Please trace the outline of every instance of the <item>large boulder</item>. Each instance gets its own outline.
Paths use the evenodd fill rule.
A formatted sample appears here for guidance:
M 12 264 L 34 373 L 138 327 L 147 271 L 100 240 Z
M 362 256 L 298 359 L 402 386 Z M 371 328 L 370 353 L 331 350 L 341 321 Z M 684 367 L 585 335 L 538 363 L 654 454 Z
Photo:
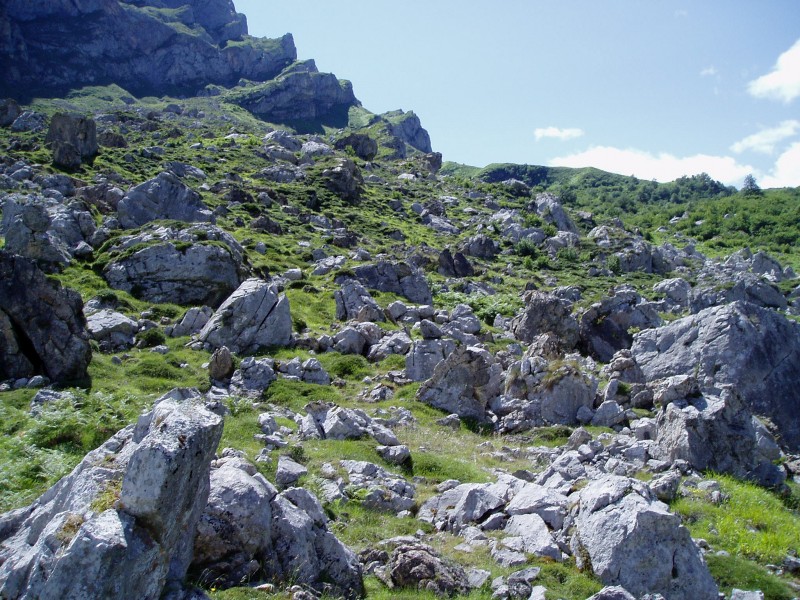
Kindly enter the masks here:
M 517 339 L 526 343 L 531 343 L 537 336 L 547 333 L 552 333 L 557 337 L 563 350 L 569 351 L 578 343 L 578 323 L 572 315 L 572 303 L 554 295 L 536 291 L 531 291 L 526 294 L 524 298 L 525 305 L 521 313 L 511 320 L 511 331 Z
M 680 517 L 669 512 L 668 507 L 654 497 L 647 485 L 636 480 L 612 475 L 608 475 L 590 482 L 580 493 L 578 509 L 571 546 L 580 568 L 592 572 L 604 585 L 620 585 L 637 597 L 647 594 L 660 594 L 671 600 L 718 600 L 718 589 L 688 531 L 681 523 Z
M 800 419 L 796 416 L 800 402 L 800 390 L 796 384 L 800 379 L 800 325 L 773 311 L 743 302 L 735 302 L 726 306 L 712 307 L 659 328 L 640 332 L 635 335 L 631 350 L 647 379 L 652 380 L 678 375 L 696 375 L 701 390 L 712 395 L 719 395 L 723 386 L 733 385 L 753 415 L 768 418 L 777 429 L 780 443 L 793 450 L 800 449 Z
M 432 294 L 424 276 L 419 270 L 415 270 L 406 263 L 393 263 L 386 261 L 382 261 L 375 264 L 362 265 L 355 268 L 354 273 L 355 278 L 368 288 L 400 295 L 414 303 L 423 305 L 432 304 Z
M 240 247 L 237 242 L 216 228 L 205 227 L 220 241 L 183 241 L 180 237 L 186 237 L 179 232 L 163 237 L 163 241 L 125 252 L 107 264 L 103 271 L 103 276 L 112 288 L 126 291 L 137 297 L 151 302 L 218 306 L 239 286 L 246 276 Z
M 762 485 L 775 487 L 783 483 L 786 477 L 784 469 L 773 464 L 781 457 L 780 449 L 764 426 L 752 416 L 735 388 L 725 388 L 719 397 L 707 395 L 684 398 L 670 403 L 659 413 L 656 424 L 657 436 L 654 444 L 650 451 L 654 458 L 672 462 L 676 460 L 685 460 L 696 470 L 731 474 L 739 478 L 752 480 Z
M 263 280 L 252 278 L 243 282 L 232 295 L 224 301 L 198 335 L 199 340 L 210 348 L 215 349 L 226 345 L 233 353 L 244 354 L 253 354 L 266 348 L 291 345 L 292 339 L 292 323 L 288 298 L 284 295 L 279 295 L 276 288 Z
M 406 376 L 413 381 L 424 381 L 433 376 L 436 366 L 448 357 L 456 349 L 456 342 L 450 339 L 424 339 L 419 341 L 415 341 L 406 357 L 405 365 L 406 371 Z
M 421 591 L 432 592 L 439 596 L 450 596 L 456 594 L 466 594 L 469 590 L 467 583 L 467 575 L 463 568 L 459 565 L 444 559 L 432 547 L 417 541 L 406 540 L 406 543 L 400 544 L 393 550 L 387 565 L 387 572 L 391 585 L 401 588 L 407 587 Z
M 336 318 L 343 321 L 352 320 L 363 322 L 385 321 L 384 312 L 362 284 L 356 280 L 347 278 L 341 282 L 341 289 L 334 292 L 334 298 L 336 306 Z
M 529 206 L 529 210 L 533 210 L 546 222 L 556 227 L 558 231 L 579 234 L 580 231 L 564 210 L 558 198 L 550 193 L 541 193 L 536 195 L 534 202 Z
M 360 566 L 356 556 L 331 533 L 327 526 L 327 518 L 317 498 L 305 489 L 292 488 L 281 493 L 248 462 L 233 451 L 226 450 L 222 459 L 215 462 L 211 471 L 210 493 L 194 539 L 194 556 L 190 572 L 203 584 L 227 588 L 255 579 L 265 579 L 279 583 L 293 583 L 309 585 L 319 590 L 351 598 L 361 596 L 363 588 Z
M 378 143 L 372 138 L 364 134 L 352 133 L 336 141 L 334 147 L 338 150 L 345 150 L 350 147 L 355 155 L 363 160 L 370 161 L 374 159 L 378 152 Z
M 0 379 L 31 377 L 38 374 L 46 375 L 51 381 L 60 382 L 86 379 L 91 353 L 86 321 L 82 312 L 83 304 L 78 293 L 61 287 L 59 283 L 47 278 L 33 262 L 5 251 L 0 251 Z
M 633 329 L 645 329 L 657 327 L 664 324 L 655 307 L 648 303 L 631 286 L 620 286 L 614 290 L 613 295 L 593 305 L 583 313 L 580 319 L 580 345 L 583 350 L 597 360 L 608 363 L 616 351 L 629 348 L 633 340 Z
M 326 188 L 336 194 L 343 199 L 354 203 L 360 199 L 363 188 L 363 178 L 357 165 L 351 159 L 342 159 L 335 167 L 324 170 L 322 174 Z
M 500 393 L 502 384 L 502 367 L 487 350 L 472 346 L 462 346 L 457 348 L 443 361 L 436 366 L 432 377 L 421 386 L 416 396 L 418 400 L 448 413 L 481 421 L 485 420 L 487 403 Z
M 577 425 L 579 412 L 592 409 L 597 389 L 597 380 L 583 369 L 576 359 L 559 359 L 549 361 L 529 351 L 522 359 L 511 364 L 505 375 L 504 393 L 489 406 L 498 418 L 497 431 L 508 433 L 522 431 L 545 425 Z
M 167 590 L 179 591 L 190 563 L 195 527 L 206 503 L 209 487 L 209 466 L 222 433 L 222 419 L 196 402 L 199 393 L 188 390 L 176 390 L 158 401 L 153 411 L 139 418 L 138 423 L 122 430 L 99 448 L 88 454 L 75 469 L 31 505 L 0 516 L 0 595 L 4 598 L 113 598 L 121 595 L 156 600 Z
M 139 227 L 151 221 L 167 219 L 188 222 L 213 222 L 213 215 L 203 202 L 199 194 L 188 187 L 172 172 L 162 172 L 158 176 L 131 189 L 119 203 L 117 208 L 119 221 L 123 228 L 134 228 Z
M 71 169 L 79 167 L 83 160 L 92 157 L 97 154 L 98 150 L 95 121 L 90 118 L 80 117 L 58 113 L 52 117 L 49 129 L 44 142 L 49 145 L 53 152 L 55 165 Z

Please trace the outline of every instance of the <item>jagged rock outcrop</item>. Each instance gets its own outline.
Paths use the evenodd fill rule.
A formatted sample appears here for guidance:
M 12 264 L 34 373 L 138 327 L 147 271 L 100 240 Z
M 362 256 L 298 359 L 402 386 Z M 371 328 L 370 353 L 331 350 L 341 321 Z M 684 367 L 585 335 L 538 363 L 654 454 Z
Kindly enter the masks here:
M 405 366 L 407 377 L 413 381 L 425 381 L 433 376 L 436 366 L 448 357 L 456 349 L 456 342 L 450 339 L 440 339 L 441 332 L 437 338 L 415 341 L 406 357 Z
M 291 488 L 281 493 L 238 453 L 229 449 L 212 466 L 210 478 L 210 493 L 194 539 L 194 556 L 190 571 L 204 584 L 220 587 L 230 587 L 256 579 L 309 585 L 319 591 L 351 598 L 360 597 L 363 592 L 361 569 L 355 554 L 339 541 L 327 527 L 327 518 L 317 498 L 303 488 Z
M 385 321 L 384 312 L 361 283 L 353 279 L 346 279 L 341 282 L 341 289 L 334 292 L 334 298 L 336 305 L 336 318 L 343 321 L 352 320 L 363 322 L 376 322 Z
M 776 428 L 781 443 L 792 450 L 800 449 L 800 422 L 797 418 L 797 408 L 800 398 L 797 382 L 800 378 L 800 325 L 773 311 L 742 302 L 735 302 L 728 305 L 709 308 L 661 327 L 640 332 L 635 335 L 631 350 L 647 379 L 651 380 L 684 374 L 695 375 L 702 391 L 717 396 L 725 385 L 734 386 L 752 413 L 769 419 Z
M 589 570 L 606 585 L 619 585 L 637 596 L 649 593 L 658 593 L 672 600 L 717 600 L 718 589 L 687 529 L 682 525 L 679 516 L 669 513 L 666 505 L 655 499 L 645 483 L 627 478 L 609 475 L 592 481 L 580 492 L 579 504 L 571 546 L 580 568 Z
M 440 253 L 438 260 L 438 272 L 447 277 L 471 277 L 474 273 L 474 268 L 462 252 L 456 252 L 455 255 L 451 253 L 450 249 L 446 248 Z
M 341 159 L 335 167 L 329 169 L 325 169 L 322 174 L 323 180 L 325 187 L 343 199 L 350 202 L 356 202 L 360 199 L 363 189 L 363 178 L 357 165 L 351 159 Z
M 416 398 L 420 401 L 463 418 L 467 417 L 481 421 L 485 421 L 487 403 L 500 393 L 502 384 L 502 369 L 500 365 L 490 353 L 482 348 L 471 346 L 460 346 L 445 359 L 436 366 L 432 377 L 419 388 Z
M 354 94 L 350 82 L 338 79 L 335 75 L 328 73 L 320 73 L 313 61 L 305 61 L 293 65 L 270 81 L 243 90 L 232 95 L 231 100 L 266 121 L 281 123 L 303 120 L 319 120 L 333 124 L 346 125 L 348 108 L 359 104 Z
M 368 436 L 373 438 L 380 444 L 386 446 L 399 446 L 399 441 L 392 431 L 374 420 L 361 410 L 343 408 L 331 403 L 316 402 L 307 404 L 305 408 L 307 415 L 300 420 L 299 427 L 300 438 L 309 439 L 332 439 L 336 440 L 355 439 L 360 439 Z
M 579 230 L 563 208 L 557 196 L 549 193 L 541 193 L 536 195 L 534 202 L 529 205 L 529 210 L 535 211 L 541 218 L 545 222 L 551 224 L 556 227 L 559 232 L 566 232 L 574 234 L 580 234 Z
M 384 113 L 381 117 L 389 122 L 389 130 L 390 134 L 412 147 L 424 153 L 432 153 L 430 137 L 428 133 L 422 126 L 418 116 L 412 111 L 405 112 L 401 110 Z
M 235 292 L 224 301 L 198 335 L 199 341 L 206 346 L 214 349 L 226 346 L 233 352 L 239 354 L 252 354 L 266 348 L 291 345 L 292 337 L 292 323 L 288 297 L 279 295 L 276 288 L 263 280 L 252 278 L 243 282 Z
M 92 338 L 100 344 L 101 351 L 112 351 L 130 348 L 134 343 L 134 336 L 140 330 L 136 321 L 116 311 L 109 309 L 102 309 L 86 315 L 88 330 Z
M 37 375 L 45 375 L 54 382 L 61 382 L 86 379 L 88 366 L 91 359 L 91 348 L 85 319 L 82 312 L 83 304 L 78 293 L 62 288 L 60 284 L 46 277 L 31 260 L 0 250 L 0 379 L 28 378 Z
M 273 78 L 296 59 L 296 51 L 291 34 L 276 40 L 248 38 L 245 17 L 235 13 L 231 0 L 124 0 L 60 0 L 44 3 L 31 3 L 24 0 L 9 0 L 0 16 L 0 44 L 5 49 L 0 56 L 0 96 L 56 95 L 83 86 L 119 83 L 134 94 L 194 93 L 210 84 L 233 86 L 242 78 L 263 81 Z M 238 44 L 227 44 L 231 40 L 240 40 Z
M 594 358 L 603 362 L 609 362 L 616 351 L 630 347 L 633 340 L 631 329 L 647 329 L 660 326 L 663 322 L 656 309 L 642 298 L 632 287 L 622 285 L 616 288 L 612 295 L 594 304 L 580 316 L 580 348 Z
M 781 456 L 779 448 L 765 427 L 752 416 L 735 388 L 724 388 L 719 397 L 707 395 L 684 398 L 668 403 L 659 414 L 656 423 L 657 436 L 651 452 L 655 458 L 672 463 L 676 460 L 685 460 L 696 470 L 731 474 L 739 478 L 752 480 L 764 486 L 776 487 L 782 484 L 786 477 L 784 469 L 774 464 Z
M 208 468 L 222 433 L 222 419 L 196 402 L 199 393 L 189 390 L 175 390 L 158 401 L 152 411 L 87 455 L 75 469 L 31 505 L 0 516 L 0 594 L 5 598 L 110 598 L 125 594 L 138 598 L 156 600 L 167 590 L 179 591 L 191 559 L 195 527 L 205 506 L 209 488 Z
M 204 204 L 199 194 L 191 189 L 172 173 L 164 171 L 154 178 L 131 189 L 119 203 L 117 208 L 120 224 L 125 228 L 134 228 L 139 227 L 151 221 L 167 219 L 189 222 L 213 222 L 212 212 Z
M 538 336 L 542 334 L 551 333 L 558 339 L 560 347 L 565 351 L 573 350 L 579 339 L 578 328 L 578 322 L 572 314 L 572 303 L 554 295 L 536 291 L 527 292 L 523 300 L 525 305 L 521 313 L 512 319 L 510 326 L 510 330 L 517 339 L 530 344 Z

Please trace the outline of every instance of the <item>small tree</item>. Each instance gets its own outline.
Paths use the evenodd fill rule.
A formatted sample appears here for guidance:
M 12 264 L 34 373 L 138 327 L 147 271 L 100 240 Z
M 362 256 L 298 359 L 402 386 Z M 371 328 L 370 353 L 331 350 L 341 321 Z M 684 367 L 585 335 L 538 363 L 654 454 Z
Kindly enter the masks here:
M 748 174 L 745 178 L 741 189 L 741 193 L 746 196 L 758 196 L 762 195 L 762 191 L 752 174 Z

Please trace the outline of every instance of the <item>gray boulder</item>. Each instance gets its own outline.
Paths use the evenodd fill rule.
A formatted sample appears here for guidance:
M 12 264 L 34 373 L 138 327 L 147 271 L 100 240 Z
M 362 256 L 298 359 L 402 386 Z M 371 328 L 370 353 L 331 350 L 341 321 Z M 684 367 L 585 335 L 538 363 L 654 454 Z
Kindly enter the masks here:
M 654 458 L 671 462 L 684 459 L 696 470 L 731 474 L 739 478 L 752 480 L 761 485 L 772 487 L 780 486 L 785 480 L 785 471 L 773 463 L 782 456 L 778 446 L 763 426 L 753 417 L 735 387 L 724 388 L 719 397 L 712 396 L 688 397 L 667 404 L 659 414 L 657 421 L 657 437 L 650 451 Z
M 679 517 L 669 512 L 667 506 L 654 498 L 647 485 L 636 480 L 610 475 L 592 481 L 579 493 L 579 504 L 571 546 L 580 568 L 588 570 L 606 585 L 620 585 L 636 596 L 657 592 L 672 600 L 717 600 L 719 591 L 687 529 L 682 525 Z
M 455 341 L 448 339 L 424 339 L 420 341 L 415 341 L 406 357 L 405 365 L 406 371 L 406 376 L 413 381 L 424 381 L 433 376 L 436 366 L 445 359 L 455 350 L 456 346 Z
M 309 585 L 321 592 L 328 583 L 334 592 L 349 598 L 360 596 L 363 587 L 360 567 L 354 554 L 329 531 L 325 514 L 316 498 L 305 489 L 293 488 L 279 494 L 273 485 L 257 472 L 254 466 L 227 449 L 224 458 L 216 462 L 211 470 L 211 490 L 194 539 L 194 556 L 190 572 L 196 576 L 200 582 L 226 588 L 254 579 L 265 579 L 278 583 L 293 583 Z
M 139 329 L 137 322 L 118 312 L 108 309 L 103 309 L 90 314 L 86 317 L 88 330 L 92 338 L 101 343 L 101 349 L 105 346 L 111 351 L 130 348 L 134 343 L 134 337 Z
M 21 112 L 20 105 L 13 99 L 7 98 L 0 101 L 0 127 L 9 127 L 14 122 Z
M 597 360 L 608 363 L 616 351 L 630 348 L 633 340 L 632 328 L 647 329 L 661 326 L 663 322 L 655 307 L 648 303 L 630 286 L 620 286 L 614 290 L 614 294 L 591 306 L 580 318 L 580 348 Z
M 460 278 L 473 276 L 475 270 L 462 252 L 456 252 L 454 256 L 449 249 L 445 248 L 440 254 L 438 260 L 438 273 L 446 277 L 456 277 Z
M 500 393 L 502 384 L 502 367 L 489 352 L 481 348 L 460 346 L 436 366 L 432 377 L 420 387 L 415 398 L 420 401 L 463 418 L 467 417 L 482 421 L 486 418 L 486 408 L 489 401 Z
M 580 231 L 564 210 L 558 198 L 552 194 L 546 193 L 541 193 L 536 195 L 534 202 L 530 208 L 534 210 L 542 219 L 542 220 L 555 226 L 559 232 L 567 232 L 579 235 Z
M 338 150 L 346 150 L 349 146 L 356 155 L 363 160 L 370 161 L 374 159 L 378 152 L 378 143 L 372 138 L 367 135 L 363 134 L 352 133 L 336 141 L 334 147 Z
M 38 374 L 45 374 L 53 383 L 87 379 L 87 367 L 91 359 L 91 350 L 85 317 L 82 312 L 83 304 L 78 293 L 71 290 L 62 288 L 60 284 L 50 279 L 31 261 L 4 251 L 0 251 L 0 379 L 28 378 Z
M 389 472 L 381 467 L 372 463 L 364 461 L 343 460 L 339 462 L 347 473 L 349 484 L 346 489 L 347 493 L 353 497 L 357 498 L 364 507 L 379 511 L 398 513 L 411 510 L 415 505 L 415 499 L 416 490 L 413 484 L 409 483 L 402 477 Z
M 125 428 L 96 450 L 88 454 L 74 470 L 31 505 L 0 517 L 0 594 L 5 598 L 111 598 L 124 593 L 138 598 L 157 599 L 167 590 L 180 590 L 190 562 L 195 528 L 205 505 L 209 487 L 208 469 L 222 432 L 222 419 L 191 400 L 199 395 L 196 391 L 177 390 L 158 401 L 153 411 L 141 417 L 136 425 Z
M 210 242 L 188 242 L 167 240 L 124 254 L 108 263 L 103 272 L 103 276 L 112 288 L 126 291 L 138 298 L 152 302 L 162 303 L 219 305 L 244 281 L 245 271 L 241 257 L 236 248 Z
M 55 165 L 67 168 L 78 168 L 83 160 L 97 155 L 98 149 L 95 120 L 89 118 L 73 116 L 57 112 L 51 119 L 49 129 L 44 142 L 53 150 Z
M 232 373 L 231 378 L 230 388 L 232 392 L 246 397 L 253 397 L 258 398 L 269 386 L 277 377 L 274 368 L 274 361 L 268 358 L 258 359 L 251 356 L 242 360 L 238 368 Z M 223 347 L 214 352 L 215 355 L 219 352 L 226 349 Z
M 800 378 L 800 326 L 773 311 L 742 302 L 737 302 L 724 306 L 712 307 L 659 328 L 640 332 L 634 338 L 632 353 L 649 381 L 677 375 L 696 375 L 701 391 L 718 396 L 725 385 L 733 385 L 752 414 L 767 417 L 776 426 L 782 444 L 793 450 L 800 448 L 800 421 L 796 417 L 796 410 L 800 397 L 796 383 Z
M 48 201 L 37 196 L 26 197 L 18 195 L 11 195 L 5 199 L 3 210 L 2 229 L 5 239 L 5 250 L 35 260 L 40 267 L 49 271 L 55 271 L 69 264 L 71 260 L 69 248 L 52 229 L 52 219 L 48 210 Z
M 461 251 L 466 255 L 478 258 L 491 260 L 499 254 L 500 250 L 499 244 L 494 240 L 485 235 L 477 235 L 466 240 L 460 247 Z
M 396 546 L 392 552 L 387 567 L 387 571 L 392 585 L 401 588 L 409 587 L 422 591 L 432 592 L 439 596 L 450 596 L 456 594 L 466 594 L 469 590 L 467 583 L 467 574 L 461 566 L 445 560 L 431 547 L 420 542 L 409 542 Z
M 213 222 L 213 215 L 203 202 L 199 194 L 188 187 L 175 175 L 169 172 L 162 172 L 158 176 L 131 189 L 118 204 L 118 219 L 123 228 L 134 228 L 139 227 L 151 221 L 168 219 L 189 222 Z
M 349 439 L 360 439 L 366 437 L 373 437 L 380 445 L 391 446 L 398 446 L 399 442 L 394 433 L 389 429 L 371 418 L 363 411 L 359 409 L 348 409 L 340 407 L 332 403 L 314 402 L 306 405 L 305 409 L 307 414 L 300 422 L 299 433 L 301 438 L 342 440 Z
M 347 278 L 341 282 L 341 289 L 334 292 L 334 298 L 336 305 L 336 318 L 343 321 L 352 320 L 363 322 L 376 322 L 385 320 L 383 311 L 362 284 L 356 280 Z
M 530 344 L 537 336 L 547 333 L 551 333 L 557 337 L 563 350 L 568 351 L 575 347 L 578 341 L 578 323 L 571 313 L 573 304 L 554 295 L 531 290 L 525 295 L 524 300 L 525 305 L 521 313 L 512 319 L 510 327 L 512 333 L 519 340 Z
M 210 348 L 226 346 L 233 352 L 239 354 L 253 354 L 264 348 L 290 345 L 292 341 L 292 323 L 288 298 L 278 294 L 275 287 L 260 279 L 252 278 L 243 282 L 235 292 L 224 301 L 198 335 L 198 339 Z
M 344 200 L 352 202 L 356 202 L 360 199 L 363 189 L 363 178 L 357 165 L 351 159 L 342 159 L 335 167 L 325 170 L 322 175 L 325 185 L 329 190 L 336 194 Z
M 354 276 L 366 287 L 380 291 L 398 294 L 417 304 L 431 304 L 433 300 L 431 291 L 423 274 L 405 263 L 394 263 L 382 261 L 375 264 L 362 265 L 354 268 Z
M 200 307 L 193 307 L 187 310 L 182 317 L 179 323 L 171 329 L 170 334 L 173 337 L 180 337 L 192 335 L 198 333 L 213 315 L 213 309 L 207 305 Z

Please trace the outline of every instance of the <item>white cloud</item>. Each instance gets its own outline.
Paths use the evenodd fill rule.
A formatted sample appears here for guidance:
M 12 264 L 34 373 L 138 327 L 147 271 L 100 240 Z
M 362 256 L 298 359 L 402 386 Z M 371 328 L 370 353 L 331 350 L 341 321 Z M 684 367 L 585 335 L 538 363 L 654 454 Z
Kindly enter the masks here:
M 791 48 L 779 56 L 776 63 L 771 72 L 752 81 L 748 85 L 748 92 L 755 97 L 781 100 L 786 103 L 790 102 L 800 96 L 800 39 Z
M 800 186 L 800 142 L 796 142 L 789 147 L 789 149 L 779 156 L 770 175 L 763 178 L 759 183 L 760 187 L 765 188 L 788 187 L 796 187 Z
M 782 122 L 777 126 L 772 128 L 764 129 L 741 140 L 735 143 L 731 146 L 731 150 L 736 153 L 741 153 L 747 150 L 751 150 L 766 154 L 772 154 L 775 150 L 776 145 L 784 140 L 794 136 L 800 129 L 800 121 L 796 120 L 787 120 Z
M 700 71 L 700 76 L 705 77 L 712 77 L 718 74 L 718 72 L 716 68 L 712 65 L 710 66 L 705 68 Z
M 581 128 L 559 128 L 551 126 L 544 128 L 539 128 L 535 129 L 534 134 L 537 141 L 538 141 L 544 138 L 552 138 L 564 141 L 581 137 L 586 134 Z
M 644 179 L 654 179 L 661 182 L 671 181 L 683 176 L 690 176 L 705 172 L 714 179 L 729 185 L 740 184 L 744 176 L 755 171 L 752 166 L 739 164 L 734 157 L 699 154 L 686 157 L 679 157 L 666 153 L 655 154 L 635 149 L 623 149 L 606 146 L 595 146 L 583 152 L 555 158 L 549 161 L 549 166 L 562 166 L 578 168 L 591 166 L 603 170 L 626 175 L 632 175 Z

